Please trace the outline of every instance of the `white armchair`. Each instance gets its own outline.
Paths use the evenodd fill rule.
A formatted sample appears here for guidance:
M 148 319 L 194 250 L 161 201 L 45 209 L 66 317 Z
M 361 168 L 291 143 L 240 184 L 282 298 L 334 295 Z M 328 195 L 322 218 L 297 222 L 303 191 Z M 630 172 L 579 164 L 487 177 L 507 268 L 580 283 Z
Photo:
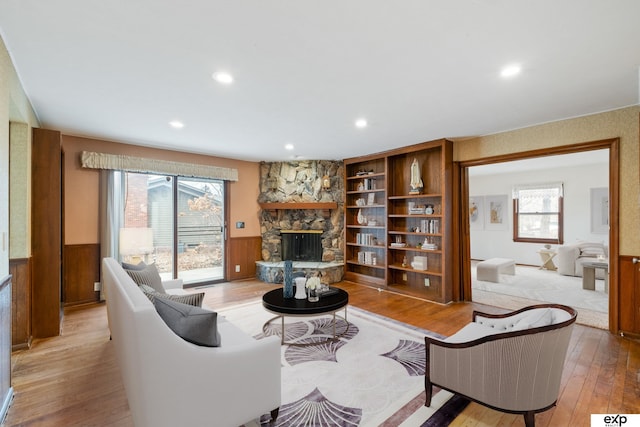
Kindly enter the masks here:
M 453 335 L 443 340 L 426 336 L 426 363 L 425 376 L 426 406 L 430 406 L 434 385 L 461 395 L 491 408 L 505 412 L 523 414 L 526 427 L 535 426 L 535 413 L 547 410 L 554 406 L 558 397 L 562 372 L 573 325 L 578 313 L 570 307 L 552 304 L 543 304 L 527 307 L 507 314 L 497 315 L 473 312 L 473 321 Z

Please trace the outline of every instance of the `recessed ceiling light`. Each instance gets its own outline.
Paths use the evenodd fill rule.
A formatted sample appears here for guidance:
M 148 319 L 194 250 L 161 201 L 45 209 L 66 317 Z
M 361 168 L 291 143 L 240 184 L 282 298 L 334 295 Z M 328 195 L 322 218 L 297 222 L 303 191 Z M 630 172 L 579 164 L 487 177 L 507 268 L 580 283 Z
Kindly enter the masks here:
M 361 119 L 357 119 L 355 122 L 355 126 L 358 128 L 363 128 L 367 127 L 368 124 L 366 119 L 362 118 Z
M 294 145 L 290 143 L 288 144 L 286 144 L 285 147 L 286 150 L 292 150 L 294 149 Z
M 175 120 L 170 122 L 169 121 L 169 125 L 174 128 L 176 129 L 180 129 L 184 127 L 184 123 L 180 122 L 182 121 Z
M 520 73 L 521 71 L 521 66 L 517 64 L 513 64 L 505 67 L 501 70 L 501 76 L 505 78 L 512 77 Z
M 224 84 L 231 84 L 234 80 L 233 76 L 230 74 L 226 72 L 216 72 L 212 74 L 212 78 L 218 82 Z

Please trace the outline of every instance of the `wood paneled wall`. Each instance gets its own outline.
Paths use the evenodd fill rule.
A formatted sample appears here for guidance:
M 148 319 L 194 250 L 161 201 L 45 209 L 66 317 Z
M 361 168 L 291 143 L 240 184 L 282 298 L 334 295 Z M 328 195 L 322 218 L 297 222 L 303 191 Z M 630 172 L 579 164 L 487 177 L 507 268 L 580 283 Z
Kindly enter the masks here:
M 32 275 L 32 330 L 34 338 L 43 338 L 59 335 L 62 314 L 61 307 L 62 233 L 62 157 L 60 132 L 43 129 L 33 129 L 32 152 L 32 217 L 31 221 Z
M 227 252 L 228 260 L 227 264 L 228 268 L 227 275 L 227 280 L 231 281 L 251 278 L 255 278 L 256 272 L 256 267 L 255 262 L 262 259 L 261 250 L 262 240 L 260 236 L 254 236 L 250 237 L 244 237 L 230 238 L 228 241 Z M 236 266 L 239 266 L 240 271 L 236 273 Z
M 11 296 L 12 292 L 11 285 L 11 274 L 0 279 L 0 419 L 3 426 L 5 417 L 13 395 L 12 382 L 12 364 L 10 335 L 11 311 Z
M 100 244 L 77 244 L 75 245 L 65 245 L 64 249 L 63 288 L 63 302 L 65 306 L 75 305 L 99 301 L 99 292 L 94 291 L 94 282 L 100 282 Z
M 620 309 L 619 316 L 619 327 L 620 331 L 626 334 L 637 338 L 640 337 L 640 256 L 620 256 L 619 261 L 619 283 L 620 289 L 619 293 L 621 302 L 619 305 Z
M 12 278 L 12 349 L 15 350 L 27 348 L 31 346 L 32 337 L 31 322 L 31 268 L 30 259 L 24 258 L 22 259 L 11 259 L 9 262 L 9 267 Z

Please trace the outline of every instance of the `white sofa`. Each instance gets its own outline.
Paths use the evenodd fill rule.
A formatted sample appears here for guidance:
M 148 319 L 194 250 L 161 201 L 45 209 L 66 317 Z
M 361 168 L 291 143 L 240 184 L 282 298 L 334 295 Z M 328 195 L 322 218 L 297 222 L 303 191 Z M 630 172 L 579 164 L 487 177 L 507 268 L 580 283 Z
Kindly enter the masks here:
M 608 247 L 602 243 L 592 242 L 581 242 L 573 244 L 563 245 L 557 248 L 557 272 L 563 275 L 583 277 L 583 268 L 582 263 L 586 261 L 596 261 L 598 254 L 608 258 Z M 603 270 L 596 270 L 596 276 L 599 280 L 604 278 L 604 274 Z
M 115 259 L 105 258 L 102 263 L 102 279 L 106 294 L 109 327 L 134 424 L 139 427 L 206 426 L 236 427 L 268 413 L 276 419 L 281 398 L 281 350 L 279 338 L 274 336 L 256 340 L 220 316 L 216 321 L 221 340 L 220 347 L 204 347 L 187 342 L 173 332 L 158 314 L 153 303 L 147 298 Z

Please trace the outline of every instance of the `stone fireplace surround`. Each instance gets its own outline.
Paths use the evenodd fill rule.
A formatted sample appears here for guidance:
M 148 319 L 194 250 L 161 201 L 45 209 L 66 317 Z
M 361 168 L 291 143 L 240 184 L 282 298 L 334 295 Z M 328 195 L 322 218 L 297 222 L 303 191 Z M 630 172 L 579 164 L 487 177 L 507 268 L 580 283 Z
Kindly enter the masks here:
M 322 261 L 316 262 L 294 261 L 294 271 L 303 271 L 307 276 L 319 274 L 323 282 L 334 283 L 341 280 L 344 272 L 343 263 L 344 198 L 343 165 L 342 161 L 314 160 L 306 161 L 276 162 L 263 162 L 260 167 L 260 192 L 258 201 L 262 208 L 260 214 L 262 245 L 262 261 L 257 262 L 256 275 L 258 279 L 271 283 L 283 283 L 283 268 L 281 231 L 307 230 L 321 232 L 322 252 Z M 322 180 L 325 176 L 330 178 L 331 188 L 322 188 Z M 266 183 L 269 178 L 277 183 L 276 189 L 270 189 Z

